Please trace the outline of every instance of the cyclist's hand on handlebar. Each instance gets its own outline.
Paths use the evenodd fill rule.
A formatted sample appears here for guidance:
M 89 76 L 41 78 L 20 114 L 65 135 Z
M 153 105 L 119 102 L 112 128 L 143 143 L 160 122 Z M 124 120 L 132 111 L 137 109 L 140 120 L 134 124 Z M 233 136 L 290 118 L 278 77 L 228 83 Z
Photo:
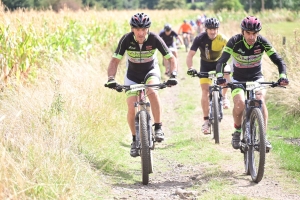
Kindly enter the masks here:
M 192 75 L 192 76 L 198 73 L 197 72 L 196 70 L 191 68 L 192 69 L 188 69 L 187 73 L 188 75 Z
M 289 80 L 286 78 L 279 78 L 278 83 L 279 85 L 284 86 L 288 85 L 289 84 Z
M 178 84 L 178 82 L 176 78 L 177 77 L 170 77 L 165 84 L 170 87 L 170 86 L 174 86 Z
M 116 81 L 114 80 L 116 79 L 109 79 L 107 83 L 106 82 L 105 87 L 107 87 L 111 89 L 116 89 L 117 85 Z
M 216 82 L 218 86 L 219 85 L 222 85 L 226 83 L 226 79 L 223 77 L 218 77 Z

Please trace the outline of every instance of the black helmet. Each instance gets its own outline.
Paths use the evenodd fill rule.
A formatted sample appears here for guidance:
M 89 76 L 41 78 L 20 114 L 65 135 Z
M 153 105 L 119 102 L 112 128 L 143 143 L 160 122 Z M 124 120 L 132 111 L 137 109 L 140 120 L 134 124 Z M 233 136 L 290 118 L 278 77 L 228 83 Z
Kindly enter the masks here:
M 257 32 L 261 30 L 262 28 L 261 21 L 260 23 L 259 19 L 253 16 L 249 16 L 245 18 L 244 18 L 241 23 L 241 26 L 242 30 L 249 31 L 253 31 Z
M 218 20 L 215 18 L 209 18 L 205 20 L 205 28 L 207 28 L 212 29 L 219 28 L 220 23 L 219 20 Z
M 171 29 L 171 25 L 169 24 L 165 24 L 164 29 L 166 31 L 170 31 Z
M 143 13 L 138 13 L 134 15 L 133 15 L 130 21 L 130 23 L 131 27 L 136 28 L 149 28 L 151 24 L 151 21 L 148 15 Z

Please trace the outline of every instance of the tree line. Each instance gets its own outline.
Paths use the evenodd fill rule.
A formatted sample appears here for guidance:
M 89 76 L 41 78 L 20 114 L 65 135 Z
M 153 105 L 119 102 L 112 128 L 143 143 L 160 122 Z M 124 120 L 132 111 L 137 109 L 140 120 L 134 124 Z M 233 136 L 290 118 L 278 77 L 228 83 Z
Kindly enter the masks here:
M 261 11 L 265 9 L 287 9 L 299 11 L 300 9 L 300 0 L 2 0 L 5 10 L 9 10 L 11 11 L 22 8 L 35 9 L 51 9 L 57 11 L 66 7 L 73 10 L 83 9 L 87 8 L 106 9 L 116 9 L 120 10 L 125 9 L 174 9 L 182 8 L 191 9 L 199 9 L 203 10 L 208 9 L 213 9 L 217 11 L 221 9 L 236 10 L 255 11 L 253 12 Z

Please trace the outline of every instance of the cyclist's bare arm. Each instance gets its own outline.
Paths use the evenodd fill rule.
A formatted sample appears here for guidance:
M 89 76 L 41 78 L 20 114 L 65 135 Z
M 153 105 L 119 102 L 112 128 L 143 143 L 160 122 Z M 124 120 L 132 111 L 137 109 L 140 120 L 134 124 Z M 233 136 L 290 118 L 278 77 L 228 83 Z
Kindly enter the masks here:
M 191 69 L 193 66 L 193 58 L 196 53 L 197 52 L 193 50 L 189 50 L 188 54 L 186 58 L 186 62 L 188 69 Z
M 179 37 L 175 38 L 179 40 L 181 45 L 183 45 L 184 44 L 181 38 L 182 37 L 177 36 Z
M 110 62 L 108 67 L 108 71 L 107 73 L 108 77 L 115 77 L 116 73 L 117 73 L 117 69 L 120 61 L 121 60 L 113 57 Z

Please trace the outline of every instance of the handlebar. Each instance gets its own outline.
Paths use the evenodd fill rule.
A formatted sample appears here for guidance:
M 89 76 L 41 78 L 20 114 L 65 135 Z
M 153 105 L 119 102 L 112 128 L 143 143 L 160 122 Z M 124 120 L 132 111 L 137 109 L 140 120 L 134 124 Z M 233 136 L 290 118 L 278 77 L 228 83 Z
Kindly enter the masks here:
M 199 72 L 195 71 L 196 72 L 192 75 L 190 76 L 195 77 L 199 77 L 200 78 L 206 75 L 209 75 L 216 76 L 216 71 L 203 72 Z M 231 74 L 231 72 L 230 71 L 227 71 L 223 72 L 223 74 Z
M 247 85 L 251 84 L 255 85 L 253 87 L 253 89 L 261 87 L 261 85 L 268 85 L 273 88 L 278 87 L 286 88 L 285 86 L 281 86 L 279 82 L 277 81 L 278 82 L 271 81 L 273 82 L 261 82 L 247 81 L 244 81 L 240 82 L 231 82 L 225 83 L 230 87 L 234 85 L 238 85 L 242 84 L 247 86 Z M 259 84 L 257 85 L 254 84 Z
M 114 89 L 119 92 L 122 92 L 124 90 L 139 91 L 144 89 L 156 87 L 158 89 L 162 89 L 168 87 L 172 87 L 168 85 L 166 85 L 166 82 L 162 82 L 164 83 L 154 84 L 139 84 L 127 85 L 123 85 L 117 84 L 115 88 Z M 106 84 L 103 86 L 108 87 Z

